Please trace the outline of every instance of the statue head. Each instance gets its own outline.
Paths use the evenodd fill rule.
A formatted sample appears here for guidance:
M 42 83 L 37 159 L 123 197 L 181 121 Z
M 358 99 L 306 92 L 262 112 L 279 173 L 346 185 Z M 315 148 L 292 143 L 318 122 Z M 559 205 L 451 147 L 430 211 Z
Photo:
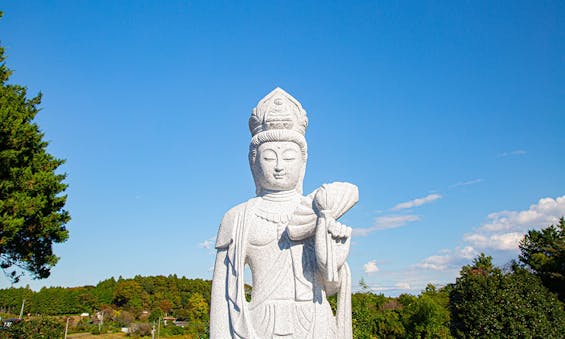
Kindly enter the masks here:
M 307 144 L 304 136 L 308 122 L 306 112 L 298 101 L 285 91 L 277 87 L 260 101 L 254 109 L 249 122 L 249 126 L 252 136 L 249 151 L 249 161 L 256 187 L 256 192 L 259 196 L 265 191 L 295 190 L 302 194 L 302 186 L 305 173 L 307 154 Z

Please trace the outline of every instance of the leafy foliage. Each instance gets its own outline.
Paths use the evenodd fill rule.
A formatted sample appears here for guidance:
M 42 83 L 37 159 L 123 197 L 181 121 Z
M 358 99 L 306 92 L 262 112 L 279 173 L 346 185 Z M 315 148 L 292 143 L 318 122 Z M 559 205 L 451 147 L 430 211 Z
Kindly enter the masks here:
M 40 317 L 25 321 L 19 322 L 9 327 L 6 332 L 9 338 L 45 339 L 58 338 L 63 337 L 64 331 L 64 326 L 61 322 L 49 317 Z
M 400 337 L 404 336 L 404 328 L 400 320 L 399 310 L 393 304 L 394 298 L 388 298 L 381 294 L 379 295 L 370 292 L 362 281 L 360 285 L 365 288 L 363 293 L 356 293 L 352 295 L 353 336 L 356 338 L 379 338 Z
M 53 253 L 52 244 L 63 242 L 68 238 L 68 232 L 64 226 L 70 219 L 69 213 L 63 209 L 66 202 L 66 195 L 62 195 L 68 185 L 62 183 L 66 176 L 55 172 L 64 161 L 54 157 L 46 151 L 48 143 L 44 141 L 38 125 L 33 121 L 39 110 L 38 106 L 41 101 L 41 94 L 28 100 L 25 87 L 8 83 L 11 72 L 5 65 L 4 49 L 0 46 L 0 261 L 0 266 L 14 282 L 24 273 L 16 271 L 16 267 L 30 272 L 34 278 L 45 278 L 49 276 L 51 268 L 57 263 L 58 259 Z
M 196 279 L 179 278 L 174 274 L 167 277 L 163 276 L 146 277 L 138 276 L 131 279 L 113 278 L 102 281 L 95 286 L 89 286 L 68 288 L 58 287 L 43 288 L 39 291 L 35 292 L 28 288 L 12 288 L 0 290 L 0 311 L 18 315 L 23 299 L 26 300 L 23 314 L 58 316 L 73 314 L 90 313 L 92 317 L 89 324 L 78 320 L 75 327 L 98 334 L 98 326 L 90 326 L 93 322 L 98 323 L 97 311 L 103 314 L 104 320 L 103 333 L 108 326 L 120 327 L 131 326 L 137 336 L 147 332 L 146 322 L 152 324 L 165 316 L 172 316 L 180 320 L 189 321 L 187 329 L 177 328 L 162 327 L 162 333 L 179 334 L 186 333 L 196 337 L 207 337 L 209 325 L 209 308 L 211 288 L 211 281 Z
M 520 244 L 521 253 L 518 259 L 535 273 L 549 290 L 557 294 L 561 301 L 565 301 L 565 219 L 562 217 L 557 225 L 551 225 L 539 231 L 535 230 L 530 230 Z
M 449 303 L 449 297 L 445 289 L 437 291 L 434 285 L 429 284 L 420 296 L 407 304 L 402 314 L 402 318 L 406 331 L 406 338 L 451 338 L 450 331 L 450 315 L 448 307 Z
M 208 334 L 209 322 L 209 312 L 210 308 L 204 297 L 200 293 L 196 292 L 191 295 L 188 302 L 188 307 L 189 311 L 188 316 L 189 324 L 189 333 L 194 335 L 203 334 Z
M 355 338 L 411 338 L 494 337 L 557 337 L 561 333 L 565 333 L 565 313 L 562 303 L 542 285 L 540 278 L 516 264 L 506 273 L 492 265 L 492 258 L 482 255 L 475 259 L 472 265 L 464 266 L 455 284 L 438 289 L 431 284 L 418 296 L 403 294 L 396 298 L 372 293 L 367 285 L 364 291 L 352 294 L 353 333 Z M 208 337 L 211 282 L 207 280 L 180 278 L 175 275 L 150 277 L 137 276 L 131 279 L 111 278 L 92 286 L 70 288 L 52 287 L 35 292 L 27 288 L 13 288 L 0 290 L 0 311 L 18 314 L 22 299 L 26 299 L 24 314 L 31 313 L 33 319 L 37 314 L 57 316 L 65 319 L 68 314 L 86 312 L 92 315 L 89 321 L 77 320 L 73 328 L 99 333 L 96 312 L 103 311 L 104 321 L 102 332 L 128 325 L 133 330 L 132 335 L 140 336 L 149 333 L 152 326 L 165 316 L 172 316 L 187 323 L 186 328 L 181 328 L 173 325 L 161 326 L 161 336 L 180 334 L 201 338 Z M 330 297 L 329 301 L 335 311 L 335 297 Z M 161 307 L 169 309 L 166 313 Z
M 450 302 L 452 318 L 452 331 L 455 336 L 463 338 L 520 337 L 557 337 L 565 332 L 565 315 L 562 305 L 557 298 L 544 287 L 539 279 L 530 273 L 514 265 L 511 272 L 504 274 L 502 270 L 493 266 L 491 257 L 482 254 L 475 258 L 472 265 L 464 266 L 461 270 L 460 277 L 452 287 L 450 294 Z

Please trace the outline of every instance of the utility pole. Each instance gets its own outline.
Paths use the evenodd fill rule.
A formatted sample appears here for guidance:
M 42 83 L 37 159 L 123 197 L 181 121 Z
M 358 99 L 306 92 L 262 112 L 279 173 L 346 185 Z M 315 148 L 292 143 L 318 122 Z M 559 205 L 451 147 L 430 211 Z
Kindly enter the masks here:
M 158 320 L 157 335 L 157 339 L 160 339 L 160 323 L 161 317 L 159 317 Z
M 64 339 L 67 339 L 68 328 L 69 324 L 69 319 L 71 318 L 67 317 L 65 331 Z
M 101 331 L 101 327 L 103 324 L 104 310 L 102 310 L 101 315 L 102 316 L 98 319 L 100 320 L 98 325 L 99 333 L 100 335 Z
M 19 319 L 22 319 L 24 307 L 25 301 L 25 299 L 23 299 L 22 302 L 21 311 L 20 309 Z

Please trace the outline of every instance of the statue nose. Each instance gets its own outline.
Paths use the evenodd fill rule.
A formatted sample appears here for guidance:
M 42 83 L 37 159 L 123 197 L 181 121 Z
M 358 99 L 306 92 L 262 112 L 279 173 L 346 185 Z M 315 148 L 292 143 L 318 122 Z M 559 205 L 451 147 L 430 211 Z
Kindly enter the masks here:
M 275 165 L 275 168 L 274 168 L 276 172 L 281 172 L 283 169 L 282 162 L 279 160 L 278 159 Z

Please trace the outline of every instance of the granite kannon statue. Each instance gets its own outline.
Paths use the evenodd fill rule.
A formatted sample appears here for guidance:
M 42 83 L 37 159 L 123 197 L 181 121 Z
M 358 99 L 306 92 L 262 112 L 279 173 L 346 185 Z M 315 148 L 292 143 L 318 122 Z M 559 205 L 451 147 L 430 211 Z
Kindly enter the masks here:
M 276 88 L 258 103 L 249 121 L 249 126 L 252 136 L 249 149 L 249 161 L 256 187 L 257 196 L 229 210 L 224 216 L 219 229 L 216 242 L 217 255 L 214 270 L 210 322 L 210 338 L 352 338 L 351 311 L 351 274 L 346 262 L 351 242 L 351 228 L 335 221 L 358 201 L 358 191 L 355 185 L 339 182 L 324 185 L 304 197 L 302 192 L 307 156 L 306 130 L 308 121 L 305 111 L 297 100 L 280 88 Z M 245 265 L 249 266 L 252 278 L 251 301 L 246 300 L 244 288 Z M 336 294 L 338 302 L 335 315 L 326 297 Z

